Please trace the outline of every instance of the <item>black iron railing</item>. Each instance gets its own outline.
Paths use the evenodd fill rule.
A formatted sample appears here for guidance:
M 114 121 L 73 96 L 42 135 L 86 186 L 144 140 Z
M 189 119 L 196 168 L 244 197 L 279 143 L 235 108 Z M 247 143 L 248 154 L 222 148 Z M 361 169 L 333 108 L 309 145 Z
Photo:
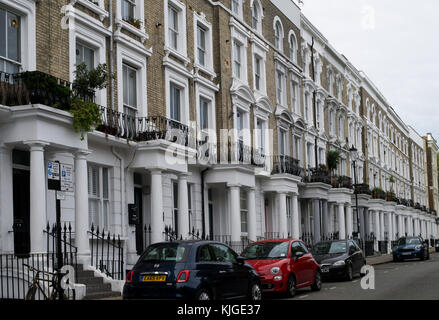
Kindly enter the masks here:
M 332 177 L 331 178 L 331 186 L 334 188 L 340 188 L 353 189 L 353 187 L 352 178 L 345 176 L 334 176 Z
M 73 84 L 67 81 L 39 71 L 27 71 L 22 73 L 10 74 L 0 71 L 0 104 L 10 106 L 34 104 L 43 104 L 49 106 L 55 107 L 62 110 L 69 110 L 73 99 L 78 98 L 85 101 L 94 102 L 95 94 L 93 90 L 81 91 L 74 87 Z
M 179 122 L 167 118 L 162 116 L 150 116 L 148 117 L 137 118 L 137 131 L 136 140 L 139 141 L 165 140 L 167 141 L 185 146 L 189 146 L 189 127 Z
M 61 237 L 60 241 L 61 245 L 61 256 L 62 266 L 67 265 L 73 266 L 76 274 L 77 270 L 77 247 L 72 245 L 72 228 L 70 222 L 69 224 L 65 223 L 61 228 L 60 232 L 58 232 L 56 223 L 52 225 L 52 226 L 48 223 L 44 232 L 46 236 L 47 253 L 50 254 L 54 265 L 53 264 L 54 269 L 58 269 L 57 262 L 57 253 L 58 233 Z
M 381 254 L 387 254 L 388 252 L 388 243 L 390 243 L 386 240 L 382 241 L 378 241 L 378 245 L 379 251 Z
M 93 224 L 88 232 L 90 235 L 91 263 L 90 265 L 98 269 L 109 277 L 118 280 L 124 280 L 124 263 L 123 248 L 119 234 L 116 238 L 116 235 L 102 229 L 96 228 L 96 230 Z
M 321 241 L 330 241 L 339 240 L 339 232 L 334 232 L 336 233 L 331 233 L 322 235 L 321 237 Z
M 310 183 L 322 183 L 330 185 L 331 184 L 331 180 L 328 171 L 320 168 L 316 169 L 310 169 L 308 174 L 305 178 L 305 182 Z
M 360 194 L 371 195 L 372 193 L 368 184 L 359 184 L 355 185 L 355 192 L 356 194 Z
M 308 248 L 311 248 L 314 244 L 314 238 L 313 233 L 309 232 L 310 233 L 303 233 L 301 237 L 301 240 L 306 244 Z
M 300 177 L 304 177 L 304 170 L 300 165 L 300 161 L 291 157 L 284 155 L 278 155 L 276 156 L 272 156 L 273 160 L 273 165 L 272 174 L 289 174 Z
M 263 168 L 266 166 L 266 159 L 267 159 L 266 155 L 262 154 L 258 148 L 254 148 L 250 146 L 245 144 L 243 140 L 238 140 L 237 142 L 233 142 L 229 139 L 228 146 L 228 150 L 227 159 L 230 164 L 240 164 L 256 166 L 256 167 Z

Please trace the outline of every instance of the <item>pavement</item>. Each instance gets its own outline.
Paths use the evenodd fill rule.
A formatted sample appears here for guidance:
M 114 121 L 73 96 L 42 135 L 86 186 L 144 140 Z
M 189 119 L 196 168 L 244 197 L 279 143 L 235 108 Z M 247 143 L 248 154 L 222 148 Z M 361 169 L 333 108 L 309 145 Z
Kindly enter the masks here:
M 357 277 L 352 282 L 344 281 L 338 281 L 324 282 L 321 292 L 313 292 L 309 289 L 298 290 L 295 299 L 298 300 L 439 300 L 439 253 L 431 253 L 431 259 L 426 261 L 412 260 L 395 263 L 393 262 L 381 263 L 386 260 L 388 255 L 379 257 L 373 257 L 371 263 L 379 263 L 374 265 L 374 281 L 367 283 L 375 285 L 372 289 L 362 289 L 366 279 Z

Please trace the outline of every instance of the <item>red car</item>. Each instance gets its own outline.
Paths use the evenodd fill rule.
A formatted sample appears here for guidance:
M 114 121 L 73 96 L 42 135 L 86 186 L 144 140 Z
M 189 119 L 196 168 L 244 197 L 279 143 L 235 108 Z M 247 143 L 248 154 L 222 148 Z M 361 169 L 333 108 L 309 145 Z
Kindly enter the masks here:
M 294 297 L 297 289 L 306 287 L 310 287 L 315 291 L 319 291 L 322 285 L 321 278 L 321 274 L 319 266 L 306 246 L 301 240 L 288 239 L 284 240 L 271 240 L 261 241 L 253 243 L 246 248 L 242 254 L 247 263 L 253 267 L 260 276 L 264 292 L 286 293 L 289 297 Z

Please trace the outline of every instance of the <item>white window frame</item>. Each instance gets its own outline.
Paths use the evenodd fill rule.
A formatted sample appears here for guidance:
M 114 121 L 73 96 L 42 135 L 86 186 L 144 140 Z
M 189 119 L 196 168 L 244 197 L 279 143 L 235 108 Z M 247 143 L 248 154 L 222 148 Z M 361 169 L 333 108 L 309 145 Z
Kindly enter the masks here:
M 243 13 L 243 5 L 242 0 L 231 0 L 231 10 L 232 14 L 233 14 L 242 19 Z M 237 7 L 235 8 L 234 6 L 236 5 Z
M 164 4 L 165 12 L 164 16 L 165 26 L 165 49 L 169 51 L 178 57 L 182 57 L 183 59 L 187 59 L 187 43 L 186 12 L 186 8 L 185 4 L 180 1 L 174 0 L 164 0 Z M 179 31 L 177 39 L 177 49 L 173 48 L 170 44 L 169 33 L 169 16 L 168 9 L 170 5 L 177 11 L 178 15 L 178 31 Z
M 288 37 L 290 47 L 289 56 L 289 57 L 294 63 L 298 63 L 297 62 L 298 42 L 297 41 L 296 35 L 294 31 L 295 30 L 290 30 L 289 35 L 289 39 Z M 295 50 L 292 50 L 293 49 Z
M 276 99 L 277 105 L 279 105 L 283 107 L 287 107 L 287 78 L 286 69 L 278 63 L 276 65 L 276 71 L 275 75 L 276 79 Z M 281 76 L 281 83 L 279 83 L 279 76 Z
M 87 168 L 88 178 L 88 196 L 89 210 L 88 214 L 90 227 L 93 222 L 90 218 L 90 202 L 97 202 L 98 218 L 98 222 L 95 226 L 95 229 L 98 225 L 101 229 L 102 228 L 108 229 L 110 225 L 111 209 L 110 202 L 111 204 L 110 189 L 110 169 L 106 167 L 89 163 Z M 90 170 L 97 170 L 98 177 L 97 186 L 98 190 L 96 195 L 90 193 Z M 107 178 L 107 198 L 104 197 L 104 172 L 106 172 Z M 106 210 L 103 208 L 106 207 Z
M 165 72 L 165 79 L 166 85 L 165 89 L 166 95 L 166 118 L 171 119 L 170 114 L 171 116 L 170 107 L 170 90 L 171 84 L 179 88 L 181 92 L 180 97 L 181 101 L 180 102 L 180 122 L 184 125 L 189 125 L 189 82 L 187 77 L 171 70 L 168 67 Z
M 137 76 L 138 78 L 138 69 L 125 62 L 122 65 L 122 80 L 123 84 L 122 99 L 124 100 L 125 92 L 124 90 L 125 86 L 124 80 L 125 78 L 125 69 L 129 72 L 134 72 L 135 74 L 135 86 L 134 90 L 135 94 L 135 105 L 127 104 L 123 101 L 123 105 L 124 111 L 122 111 L 126 114 L 131 114 L 126 112 L 125 108 L 129 109 L 129 110 L 133 112 L 136 116 L 138 112 L 138 105 L 139 103 L 137 94 L 138 90 L 137 89 L 138 81 Z
M 263 9 L 260 0 L 252 0 L 250 4 L 251 12 L 251 17 L 252 21 L 251 25 L 254 30 L 259 33 L 262 33 L 262 22 L 264 18 Z M 254 21 L 254 8 L 256 7 L 258 11 L 258 16 L 256 20 L 257 20 L 256 27 L 253 25 Z
M 213 56 L 212 33 L 212 24 L 208 21 L 203 13 L 199 14 L 195 10 L 193 15 L 194 21 L 194 47 L 195 67 L 199 68 L 210 75 L 214 73 L 213 66 Z M 205 34 L 205 64 L 203 65 L 200 63 L 198 53 L 198 27 L 204 28 Z
M 35 24 L 36 20 L 36 5 L 34 1 L 16 0 L 14 1 L 0 0 L 0 5 L 5 9 L 19 16 L 20 16 L 20 64 L 19 71 L 32 71 L 36 70 L 36 28 Z
M 256 39 L 252 39 L 252 53 L 253 57 L 252 61 L 253 65 L 252 64 L 253 72 L 253 84 L 254 90 L 262 96 L 267 96 L 266 69 L 266 58 L 268 47 L 263 43 L 259 41 L 255 38 Z M 259 91 L 256 87 L 256 58 L 260 59 L 260 86 Z
M 277 15 L 274 19 L 273 27 L 274 31 L 274 42 L 273 44 L 276 49 L 282 52 L 283 51 L 284 31 L 283 23 L 282 22 L 278 16 Z M 277 26 L 280 26 L 279 33 L 279 35 L 277 35 Z M 279 43 L 278 44 L 275 42 L 279 41 Z M 278 38 L 279 36 L 279 40 Z

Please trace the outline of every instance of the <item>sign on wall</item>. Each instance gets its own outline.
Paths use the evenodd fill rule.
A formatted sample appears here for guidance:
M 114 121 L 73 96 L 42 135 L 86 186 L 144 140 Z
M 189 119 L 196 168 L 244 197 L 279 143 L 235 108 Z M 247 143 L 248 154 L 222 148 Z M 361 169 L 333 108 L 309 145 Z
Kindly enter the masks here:
M 61 191 L 64 192 L 72 192 L 74 191 L 73 178 L 73 166 L 71 165 L 65 164 L 61 164 L 60 168 L 61 174 L 60 173 L 61 177 L 60 176 L 61 182 Z

